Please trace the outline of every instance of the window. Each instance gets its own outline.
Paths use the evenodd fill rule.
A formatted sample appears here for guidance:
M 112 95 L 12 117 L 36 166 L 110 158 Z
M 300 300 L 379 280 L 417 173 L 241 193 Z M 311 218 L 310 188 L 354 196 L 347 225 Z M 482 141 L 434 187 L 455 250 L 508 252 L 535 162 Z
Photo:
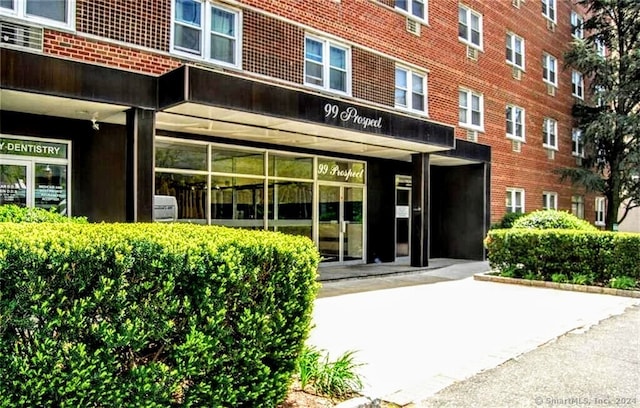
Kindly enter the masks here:
M 581 73 L 577 71 L 572 71 L 572 95 L 580 99 L 584 99 L 584 86 L 583 77 L 582 73 Z
M 583 219 L 584 219 L 584 196 L 574 195 L 572 197 L 571 209 L 571 213 L 577 217 Z
M 0 14 L 10 15 L 19 18 L 39 22 L 43 24 L 67 28 L 71 28 L 74 22 L 75 8 L 75 0 L 0 0 Z
M 349 48 L 335 44 L 327 40 L 307 36 L 305 39 L 305 84 L 343 93 L 349 93 L 350 55 Z
M 482 95 L 469 90 L 459 90 L 459 124 L 464 127 L 478 130 L 482 130 L 484 126 L 483 119 L 483 97 Z
M 172 32 L 172 51 L 185 55 L 236 67 L 240 67 L 240 43 L 239 12 L 198 0 L 174 0 Z
M 543 123 L 543 147 L 556 150 L 558 149 L 557 142 L 558 144 L 557 131 L 557 121 L 551 118 L 544 118 Z
M 506 192 L 506 209 L 507 213 L 524 213 L 525 206 L 524 205 L 524 195 L 525 193 L 523 189 L 512 188 L 508 188 Z
M 395 0 L 395 7 L 402 10 L 407 13 L 422 20 L 426 20 L 426 11 L 425 0 Z
M 525 65 L 524 58 L 525 53 L 524 48 L 524 39 L 512 33 L 507 33 L 506 40 L 506 59 L 508 63 L 519 68 L 523 70 Z
M 549 54 L 543 54 L 543 78 L 544 82 L 552 85 L 557 86 L 557 59 Z
M 425 95 L 426 83 L 426 79 L 425 75 L 403 68 L 396 68 L 395 75 L 395 106 L 402 109 L 406 109 L 422 113 L 426 113 L 426 100 Z
M 557 194 L 558 193 L 552 192 L 543 192 L 542 201 L 543 199 L 543 209 L 548 210 L 557 210 L 558 199 Z
M 606 209 L 605 202 L 606 202 L 604 197 L 597 197 L 595 200 L 595 225 L 597 225 L 601 226 L 605 225 L 605 207 Z
M 606 47 L 603 40 L 599 38 L 596 38 L 594 43 L 595 45 L 597 54 L 603 58 L 607 57 L 606 56 Z
M 542 14 L 548 19 L 554 22 L 556 21 L 556 0 L 543 0 L 541 1 L 542 7 Z
M 506 133 L 507 137 L 513 139 L 521 141 L 525 141 L 525 129 L 524 120 L 525 112 L 523 108 L 516 106 L 508 105 L 506 109 Z
M 572 11 L 571 15 L 571 19 L 572 33 L 573 37 L 578 39 L 582 39 L 584 38 L 584 34 L 583 27 L 584 22 L 583 18 L 579 14 L 574 11 Z
M 460 5 L 459 8 L 459 23 L 458 27 L 459 31 L 459 38 L 465 43 L 476 48 L 481 49 L 482 47 L 482 15 L 464 6 Z
M 584 157 L 584 143 L 582 137 L 582 130 L 575 128 L 572 131 L 572 155 L 579 157 Z

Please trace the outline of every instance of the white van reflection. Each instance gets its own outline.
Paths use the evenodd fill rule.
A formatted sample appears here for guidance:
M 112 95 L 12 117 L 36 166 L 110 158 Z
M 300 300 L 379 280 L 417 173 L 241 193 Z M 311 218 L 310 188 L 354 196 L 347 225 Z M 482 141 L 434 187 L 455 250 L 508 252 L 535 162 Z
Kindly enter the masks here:
M 165 222 L 170 222 L 177 221 L 178 217 L 178 207 L 176 199 L 174 196 L 162 195 L 154 195 L 154 204 L 153 217 L 154 221 Z

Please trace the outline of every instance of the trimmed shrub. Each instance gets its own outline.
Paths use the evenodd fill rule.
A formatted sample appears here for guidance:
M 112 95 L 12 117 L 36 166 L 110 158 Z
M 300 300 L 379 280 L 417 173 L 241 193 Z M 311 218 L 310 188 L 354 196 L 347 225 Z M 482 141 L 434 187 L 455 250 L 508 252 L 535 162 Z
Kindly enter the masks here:
M 53 223 L 87 223 L 86 217 L 70 217 L 57 213 L 53 208 L 49 211 L 41 208 L 22 207 L 12 204 L 8 205 L 0 205 L 0 222 L 33 222 L 40 223 L 44 222 Z
M 552 210 L 537 210 L 523 216 L 515 220 L 512 225 L 513 228 L 549 229 L 569 229 L 589 231 L 599 231 L 596 227 L 584 220 L 580 219 L 574 215 L 564 211 Z
M 0 231 L 0 407 L 50 406 L 63 407 L 93 406 L 110 407 L 243 407 L 274 406 L 285 398 L 292 374 L 310 328 L 312 306 L 317 289 L 316 276 L 319 256 L 313 242 L 304 238 L 263 231 L 232 230 L 227 228 L 176 224 L 29 224 L 1 223 Z
M 490 229 L 505 229 L 512 228 L 514 222 L 518 219 L 526 215 L 525 213 L 520 213 L 512 212 L 510 213 L 506 213 L 499 222 L 495 223 L 491 225 Z
M 568 281 L 588 281 L 603 285 L 607 284 L 613 278 L 625 276 L 640 280 L 640 234 L 552 229 L 547 230 L 521 229 L 490 230 L 485 240 L 489 262 L 492 268 L 504 271 L 510 276 L 520 278 L 527 276 L 539 276 L 542 280 L 552 281 L 555 274 L 557 280 L 560 275 L 564 275 Z

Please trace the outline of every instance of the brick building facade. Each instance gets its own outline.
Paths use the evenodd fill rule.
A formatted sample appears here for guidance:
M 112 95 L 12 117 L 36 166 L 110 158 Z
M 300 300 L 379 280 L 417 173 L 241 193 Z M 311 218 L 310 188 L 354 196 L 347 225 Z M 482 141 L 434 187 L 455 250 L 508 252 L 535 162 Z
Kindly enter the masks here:
M 562 56 L 574 34 L 571 23 L 581 14 L 566 1 L 338 0 L 60 0 L 48 2 L 14 0 L 0 2 L 1 53 L 0 118 L 3 202 L 55 208 L 96 221 L 130 221 L 173 220 L 275 230 L 306 235 L 313 239 L 328 262 L 373 262 L 409 257 L 413 265 L 426 265 L 430 257 L 484 258 L 482 239 L 490 223 L 498 221 L 507 211 L 530 211 L 546 207 L 575 211 L 594 223 L 597 219 L 596 200 L 559 181 L 554 168 L 575 165 L 581 151 L 572 125 L 571 108 L 575 97 L 589 98 L 579 74 L 563 67 Z

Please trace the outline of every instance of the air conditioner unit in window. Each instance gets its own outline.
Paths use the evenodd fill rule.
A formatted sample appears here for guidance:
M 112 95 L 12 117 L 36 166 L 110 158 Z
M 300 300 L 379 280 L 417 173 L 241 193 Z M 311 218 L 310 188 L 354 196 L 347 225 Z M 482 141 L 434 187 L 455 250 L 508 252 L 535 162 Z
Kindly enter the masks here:
M 43 45 L 43 29 L 41 28 L 28 26 L 6 21 L 0 21 L 0 44 L 3 46 L 12 46 L 42 51 Z
M 549 160 L 554 160 L 555 158 L 555 150 L 549 149 L 547 149 L 547 156 Z
M 521 152 L 522 142 L 514 140 L 512 140 L 512 151 L 515 152 L 519 153 Z
M 466 52 L 467 58 L 473 60 L 473 61 L 477 61 L 478 59 L 478 49 L 468 46 L 466 48 Z
M 556 26 L 556 25 L 553 21 L 549 20 L 547 20 L 547 29 L 552 32 L 555 32 Z
M 547 90 L 547 94 L 551 96 L 555 96 L 556 94 L 556 87 L 550 84 L 547 84 L 546 86 Z
M 513 78 L 517 80 L 521 80 L 522 78 L 522 70 L 519 68 L 514 66 L 512 69 L 512 74 Z
M 466 133 L 466 138 L 468 141 L 477 142 L 478 138 L 478 132 L 473 130 L 467 130 Z
M 420 35 L 421 24 L 417 21 L 411 18 L 407 17 L 406 20 L 406 31 L 415 35 L 418 36 Z

